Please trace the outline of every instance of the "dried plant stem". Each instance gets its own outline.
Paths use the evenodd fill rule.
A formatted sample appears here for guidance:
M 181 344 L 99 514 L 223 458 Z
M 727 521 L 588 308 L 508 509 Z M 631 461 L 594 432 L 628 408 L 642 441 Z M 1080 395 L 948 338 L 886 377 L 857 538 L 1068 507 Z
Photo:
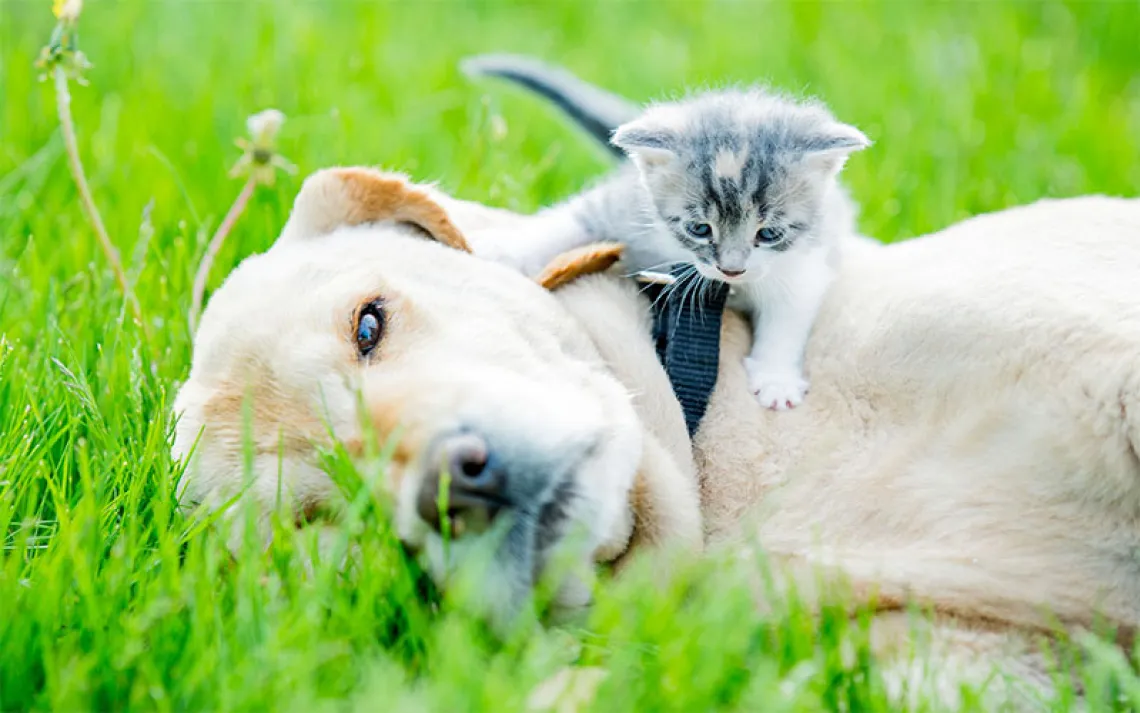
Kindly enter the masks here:
M 109 237 L 90 191 L 80 157 L 77 140 L 71 113 L 71 99 L 66 72 L 63 67 L 56 65 L 52 71 L 56 93 L 57 110 L 69 165 L 84 210 L 90 223 L 95 231 L 101 247 L 114 273 L 122 294 L 129 304 L 137 323 L 143 324 L 140 306 L 131 289 L 118 252 Z
M 257 184 L 256 178 L 252 174 L 247 180 L 209 243 L 195 276 L 192 294 L 192 302 L 189 318 L 191 332 L 196 331 L 202 306 L 206 283 L 213 263 L 226 237 L 246 207 L 253 194 Z

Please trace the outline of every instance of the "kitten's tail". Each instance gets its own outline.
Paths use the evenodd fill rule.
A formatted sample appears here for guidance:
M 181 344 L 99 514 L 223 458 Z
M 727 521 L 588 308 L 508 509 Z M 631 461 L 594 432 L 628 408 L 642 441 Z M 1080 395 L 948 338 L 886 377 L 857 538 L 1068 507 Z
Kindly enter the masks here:
M 487 54 L 466 58 L 461 64 L 462 69 L 468 76 L 495 76 L 514 82 L 551 101 L 615 156 L 625 159 L 625 153 L 610 143 L 611 135 L 617 127 L 639 115 L 641 109 L 631 101 L 586 82 L 565 69 L 527 56 L 510 54 Z

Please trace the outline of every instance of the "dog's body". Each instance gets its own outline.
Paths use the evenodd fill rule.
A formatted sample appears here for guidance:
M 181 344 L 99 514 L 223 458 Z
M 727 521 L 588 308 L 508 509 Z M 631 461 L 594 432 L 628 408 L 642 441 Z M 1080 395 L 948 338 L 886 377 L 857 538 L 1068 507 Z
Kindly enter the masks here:
M 861 601 L 877 600 L 876 643 L 898 685 L 915 677 L 906 643 L 914 632 L 902 607 L 912 597 L 936 609 L 924 622 L 939 694 L 952 701 L 957 683 L 984 681 L 995 665 L 1035 688 L 1049 689 L 1049 671 L 1032 638 L 1055 622 L 1071 629 L 1089 626 L 1098 615 L 1128 634 L 1140 623 L 1140 297 L 1134 286 L 1140 259 L 1140 201 L 1091 198 L 1047 202 L 966 221 L 942 233 L 893 246 L 853 250 L 820 314 L 806 356 L 814 397 L 798 411 L 776 415 L 761 408 L 747 391 L 741 359 L 751 340 L 744 320 L 726 314 L 719 383 L 693 444 L 648 335 L 648 303 L 628 280 L 609 274 L 581 278 L 548 295 L 502 268 L 422 240 L 388 222 L 319 234 L 337 223 L 349 182 L 335 170 L 309 179 L 286 232 L 291 242 L 250 260 L 213 298 L 198 336 L 194 367 L 175 408 L 183 415 L 175 450 L 183 456 L 201 428 L 206 434 L 186 476 L 187 502 L 215 502 L 241 485 L 239 378 L 252 381 L 254 397 L 273 407 L 254 411 L 254 435 L 289 448 L 284 487 L 296 505 L 335 495 L 312 461 L 308 439 L 322 440 L 314 415 L 331 401 L 344 411 L 329 420 L 349 443 L 361 440 L 347 404 L 355 387 L 380 429 L 403 423 L 407 434 L 392 479 L 401 535 L 431 556 L 436 545 L 414 506 L 435 436 L 453 428 L 457 411 L 503 455 L 509 477 L 546 485 L 529 490 L 545 510 L 563 488 L 572 493 L 567 520 L 589 530 L 590 558 L 610 561 L 670 542 L 692 545 L 702 524 L 707 547 L 747 547 L 757 540 L 785 574 L 809 589 L 817 565 L 848 579 Z M 345 337 L 356 302 L 390 290 L 389 342 L 378 360 L 353 360 Z M 543 548 L 500 549 L 488 596 L 513 606 Z M 527 219 L 431 193 L 462 232 Z M 264 314 L 242 285 L 293 295 L 298 308 Z M 255 496 L 271 507 L 278 470 L 255 465 Z M 254 314 L 270 321 L 261 357 L 250 353 L 247 323 Z M 582 603 L 580 581 L 563 587 L 567 604 Z M 409 219 L 441 242 L 454 243 L 413 213 Z M 539 525 L 536 543 L 559 538 Z M 393 220 L 387 208 L 370 219 Z
M 750 344 L 745 322 L 726 315 L 719 382 L 693 447 L 708 546 L 737 546 L 754 541 L 794 569 L 806 560 L 833 569 L 890 608 L 913 596 L 942 612 L 926 633 L 935 642 L 934 677 L 940 700 L 955 701 L 954 688 L 961 680 L 983 681 L 996 663 L 1003 671 L 1048 689 L 1048 666 L 1030 636 L 1055 621 L 1087 627 L 1097 611 L 1128 633 L 1140 622 L 1140 296 L 1134 285 L 1140 261 L 1140 201 L 1085 198 L 1042 203 L 969 220 L 936 235 L 860 253 L 844 270 L 825 306 L 807 352 L 814 399 L 793 416 L 756 409 L 742 388 L 747 378 L 736 359 Z M 662 384 L 642 382 L 652 355 L 623 352 L 612 335 L 643 332 L 645 306 L 628 286 L 587 278 L 562 294 L 598 343 L 610 343 L 609 362 L 634 393 L 659 394 Z M 904 651 L 914 631 L 898 612 L 875 621 L 884 646 Z M 648 398 L 638 414 L 651 423 L 664 411 Z M 898 659 L 895 680 L 913 679 L 914 671 Z M 670 433 L 678 432 L 676 414 L 670 414 Z M 618 302 L 627 308 L 623 319 L 614 314 Z

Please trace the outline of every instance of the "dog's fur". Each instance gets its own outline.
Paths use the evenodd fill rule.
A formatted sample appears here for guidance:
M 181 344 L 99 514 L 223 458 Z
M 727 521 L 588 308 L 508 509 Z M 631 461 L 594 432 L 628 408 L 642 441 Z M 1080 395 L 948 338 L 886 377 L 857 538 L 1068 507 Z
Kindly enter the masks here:
M 608 562 L 666 546 L 748 547 L 757 539 L 802 592 L 810 592 L 818 568 L 835 573 L 881 610 L 872 630 L 892 682 L 901 685 L 917 676 L 906 646 L 914 632 L 903 606 L 912 599 L 934 607 L 924 622 L 938 696 L 951 703 L 961 682 L 981 682 L 997 665 L 1021 684 L 1048 691 L 1050 672 L 1034 638 L 1057 623 L 1072 632 L 1102 618 L 1128 636 L 1140 622 L 1140 300 L 1134 281 L 1140 258 L 1140 201 L 1089 197 L 1035 204 L 969 220 L 940 233 L 893 246 L 853 249 L 819 317 L 806 354 L 814 395 L 799 411 L 774 415 L 758 406 L 746 389 L 741 360 L 751 340 L 745 321 L 726 314 L 719 383 L 693 443 L 648 335 L 648 305 L 632 283 L 609 273 L 566 279 L 608 264 L 605 249 L 557 267 L 553 293 L 500 266 L 464 254 L 463 231 L 526 223 L 527 218 L 455 199 L 388 174 L 337 168 L 308 178 L 281 241 L 265 254 L 245 260 L 213 297 L 202 320 L 189 379 L 178 396 L 175 454 L 185 458 L 200 435 L 183 483 L 185 503 L 217 506 L 243 485 L 242 426 L 247 403 L 255 449 L 251 495 L 266 512 L 282 490 L 288 506 L 307 514 L 336 495 L 315 459 L 314 444 L 327 441 L 327 427 L 359 453 L 362 440 L 355 393 L 380 434 L 401 430 L 389 478 L 400 536 L 424 553 L 436 577 L 453 566 L 413 506 L 428 443 L 461 421 L 489 437 L 536 500 L 555 502 L 555 485 L 566 486 L 568 521 L 586 532 L 584 558 Z M 485 591 L 494 618 L 512 616 L 543 553 L 504 546 L 497 550 Z M 352 317 L 360 304 L 379 295 L 390 312 L 376 357 L 360 360 L 351 347 Z M 586 603 L 587 567 L 562 582 L 559 599 L 568 608 Z M 474 537 L 458 541 L 453 557 L 464 558 Z

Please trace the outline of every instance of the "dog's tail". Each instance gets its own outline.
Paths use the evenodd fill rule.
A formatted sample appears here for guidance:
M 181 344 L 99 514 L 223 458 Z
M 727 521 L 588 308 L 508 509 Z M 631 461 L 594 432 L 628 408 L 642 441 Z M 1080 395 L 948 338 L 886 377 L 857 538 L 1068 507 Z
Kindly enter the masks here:
M 610 142 L 611 135 L 618 126 L 636 117 L 641 109 L 633 102 L 588 83 L 565 69 L 526 56 L 510 54 L 487 54 L 467 58 L 461 64 L 462 69 L 468 76 L 495 76 L 514 82 L 549 100 L 604 146 L 614 156 L 625 158 L 625 154 Z

